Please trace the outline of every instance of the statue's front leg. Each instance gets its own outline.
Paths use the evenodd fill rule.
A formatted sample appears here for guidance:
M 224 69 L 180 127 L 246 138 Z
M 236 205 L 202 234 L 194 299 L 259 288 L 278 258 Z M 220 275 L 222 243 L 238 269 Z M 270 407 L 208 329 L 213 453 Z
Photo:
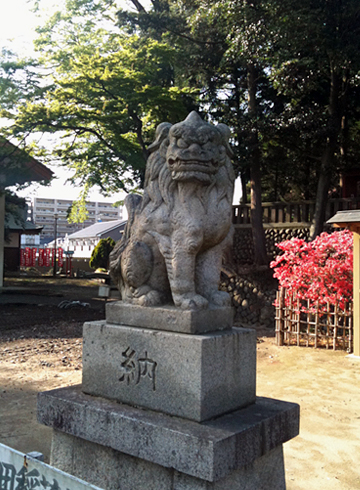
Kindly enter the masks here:
M 196 257 L 195 253 L 190 253 L 185 250 L 180 250 L 176 246 L 172 254 L 166 260 L 166 262 L 171 290 L 172 296 L 175 306 L 185 309 L 205 309 L 208 305 L 208 301 L 202 296 L 197 293 L 195 287 L 195 269 Z
M 230 295 L 224 291 L 219 291 L 219 287 L 223 252 L 224 246 L 223 242 L 218 245 L 202 253 L 197 257 L 196 270 L 196 289 L 201 295 L 208 299 L 209 303 L 216 306 L 230 306 L 231 302 Z

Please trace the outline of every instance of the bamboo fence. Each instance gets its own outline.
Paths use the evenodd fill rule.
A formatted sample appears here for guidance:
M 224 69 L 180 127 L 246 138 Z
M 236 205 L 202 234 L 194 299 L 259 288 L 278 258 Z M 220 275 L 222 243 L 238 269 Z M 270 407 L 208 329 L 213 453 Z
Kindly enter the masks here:
M 294 345 L 318 348 L 323 346 L 327 349 L 352 351 L 353 333 L 353 324 L 352 303 L 346 304 L 344 309 L 341 309 L 337 303 L 333 304 L 328 303 L 325 312 L 319 309 L 319 304 L 314 306 L 309 300 L 301 300 L 294 294 L 290 294 L 284 287 L 277 293 L 276 304 L 276 313 L 275 317 L 276 325 L 276 341 L 278 346 L 287 345 Z

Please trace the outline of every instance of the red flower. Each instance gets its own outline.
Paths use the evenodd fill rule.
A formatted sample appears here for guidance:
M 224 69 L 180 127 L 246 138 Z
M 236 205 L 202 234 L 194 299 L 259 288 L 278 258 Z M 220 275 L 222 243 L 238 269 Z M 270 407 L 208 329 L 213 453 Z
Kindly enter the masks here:
M 353 291 L 353 237 L 351 231 L 345 230 L 329 234 L 323 233 L 313 241 L 308 243 L 296 238 L 282 242 L 276 245 L 283 251 L 270 265 L 274 270 L 274 275 L 279 281 L 279 286 L 287 289 L 291 293 L 295 293 L 299 299 L 309 299 L 313 306 L 318 302 L 325 312 L 327 302 L 334 304 L 337 300 L 341 309 L 346 303 L 352 301 Z

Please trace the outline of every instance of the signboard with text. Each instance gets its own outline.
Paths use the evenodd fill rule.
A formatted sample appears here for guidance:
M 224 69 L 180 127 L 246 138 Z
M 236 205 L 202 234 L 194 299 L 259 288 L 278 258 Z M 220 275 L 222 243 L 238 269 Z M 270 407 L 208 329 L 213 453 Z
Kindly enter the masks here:
M 63 267 L 64 263 L 63 254 L 64 252 L 62 248 L 58 248 L 58 265 L 59 267 Z
M 35 267 L 36 265 L 37 249 L 38 248 L 32 248 L 31 250 L 31 254 L 30 267 Z
M 45 248 L 44 255 L 44 265 L 47 267 L 51 266 L 50 265 L 50 250 L 48 247 L 46 250 Z
M 41 249 L 39 249 L 38 262 L 38 266 L 43 267 L 44 265 L 44 249 L 39 248 Z
M 52 249 L 46 248 L 47 249 L 39 248 L 40 249 L 34 248 L 27 247 L 20 249 L 20 267 L 34 267 L 37 265 L 40 267 L 49 267 L 50 265 L 54 266 L 54 258 L 56 252 L 57 260 L 57 264 L 60 268 L 64 267 L 64 256 L 65 254 L 67 259 L 69 252 L 65 252 L 63 248 L 59 247 L 56 251 L 53 247 Z
M 31 251 L 30 247 L 26 247 L 25 250 L 25 258 L 24 263 L 25 267 L 29 267 L 30 265 L 30 261 Z
M 33 459 L 7 446 L 0 444 L 0 490 L 33 490 L 31 489 L 43 490 L 102 490 L 101 489 L 86 482 L 35 459 Z

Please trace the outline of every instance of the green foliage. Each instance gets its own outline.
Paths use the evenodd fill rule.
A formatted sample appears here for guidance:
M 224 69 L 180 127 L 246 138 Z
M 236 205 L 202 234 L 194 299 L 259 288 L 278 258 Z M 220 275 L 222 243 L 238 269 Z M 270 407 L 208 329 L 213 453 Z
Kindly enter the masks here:
M 317 182 L 315 218 L 311 233 L 312 239 L 321 232 L 325 216 L 326 201 L 330 190 L 334 189 L 339 180 L 339 172 L 350 165 L 354 165 L 351 159 L 353 144 L 350 134 L 360 116 L 360 106 L 359 75 L 360 65 L 358 53 L 360 46 L 360 3 L 355 0 L 327 0 L 296 2 L 292 0 L 278 1 L 272 0 L 275 9 L 274 22 L 278 35 L 276 55 L 272 58 L 272 80 L 279 93 L 285 94 L 289 101 L 282 117 L 284 132 L 291 135 L 287 143 L 290 158 L 301 159 L 310 170 L 309 179 Z
M 8 242 L 10 241 L 10 234 L 9 225 L 11 221 L 22 228 L 25 224 L 26 218 L 26 203 L 24 198 L 20 198 L 13 192 L 9 190 L 5 190 L 5 220 L 4 224 L 5 228 L 5 241 Z
M 0 87 L 1 117 L 12 117 L 12 112 L 17 104 L 24 102 L 31 97 L 36 97 L 36 95 L 41 89 L 39 86 L 39 80 L 37 74 L 38 65 L 34 60 L 26 59 L 19 59 L 13 52 L 3 48 L 0 53 Z
M 140 0 L 129 0 L 134 9 L 121 9 L 123 2 L 112 0 L 67 0 L 65 10 L 56 13 L 39 29 L 36 44 L 39 54 L 36 61 L 17 60 L 11 53 L 3 52 L 0 74 L 1 116 L 11 121 L 6 133 L 26 140 L 29 133 L 48 133 L 57 135 L 57 143 L 49 150 L 38 145 L 34 149 L 44 160 L 59 161 L 73 169 L 73 180 L 84 189 L 77 203 L 81 211 L 88 189 L 99 184 L 104 194 L 120 190 L 135 191 L 141 187 L 148 146 L 160 121 L 180 121 L 193 107 L 210 114 L 208 118 L 228 124 L 232 128 L 235 170 L 245 183 L 250 180 L 253 192 L 261 179 L 262 198 L 267 200 L 326 199 L 331 186 L 335 187 L 341 170 L 357 164 L 359 158 L 360 106 L 359 74 L 360 70 L 360 5 L 358 0 L 252 0 L 156 0 L 144 3 Z M 71 219 L 79 219 L 79 210 Z
M 101 239 L 94 249 L 89 262 L 89 266 L 94 269 L 108 269 L 109 256 L 115 245 L 115 241 L 110 237 L 105 239 Z
M 290 99 L 284 117 L 284 124 L 295 129 L 307 142 L 311 141 L 314 155 L 322 154 L 315 150 L 325 145 L 327 137 L 339 128 L 343 113 L 348 118 L 355 108 L 358 119 L 359 95 L 358 75 L 360 67 L 358 52 L 360 45 L 360 4 L 355 0 L 345 0 L 341 2 L 328 0 L 298 2 L 287 0 L 282 2 L 272 1 L 275 7 L 276 27 L 278 32 L 277 49 L 272 60 L 272 68 L 271 77 L 275 88 Z
M 37 157 L 41 156 L 43 161 L 57 161 L 73 170 L 72 181 L 87 191 L 95 185 L 99 185 L 104 195 L 123 190 L 127 192 L 142 186 L 148 145 L 152 141 L 156 125 L 164 120 L 176 122 L 188 113 L 188 105 L 196 93 L 192 88 L 175 85 L 176 50 L 168 44 L 151 39 L 143 39 L 138 34 L 129 35 L 116 28 L 114 23 L 116 8 L 113 2 L 98 2 L 94 0 L 66 1 L 66 9 L 62 12 L 56 12 L 44 26 L 38 29 L 39 36 L 35 43 L 39 54 L 37 62 L 42 67 L 37 72 L 33 90 L 25 89 L 3 59 L 2 72 L 10 74 L 1 85 L 6 89 L 5 83 L 12 83 L 17 91 L 4 109 L 0 109 L 0 117 L 6 117 L 10 122 L 4 133 L 19 138 L 26 138 L 30 133 L 40 136 L 45 133 L 57 135 L 56 144 L 46 148 L 40 142 L 34 150 Z M 21 77 L 33 75 L 32 64 L 15 66 L 12 70 L 21 70 Z M 84 191 L 80 200 L 86 197 Z
M 10 214 L 13 218 L 16 224 L 23 225 L 26 218 L 26 202 L 24 198 L 19 197 L 13 192 L 9 190 L 5 190 L 5 225 L 10 220 Z

